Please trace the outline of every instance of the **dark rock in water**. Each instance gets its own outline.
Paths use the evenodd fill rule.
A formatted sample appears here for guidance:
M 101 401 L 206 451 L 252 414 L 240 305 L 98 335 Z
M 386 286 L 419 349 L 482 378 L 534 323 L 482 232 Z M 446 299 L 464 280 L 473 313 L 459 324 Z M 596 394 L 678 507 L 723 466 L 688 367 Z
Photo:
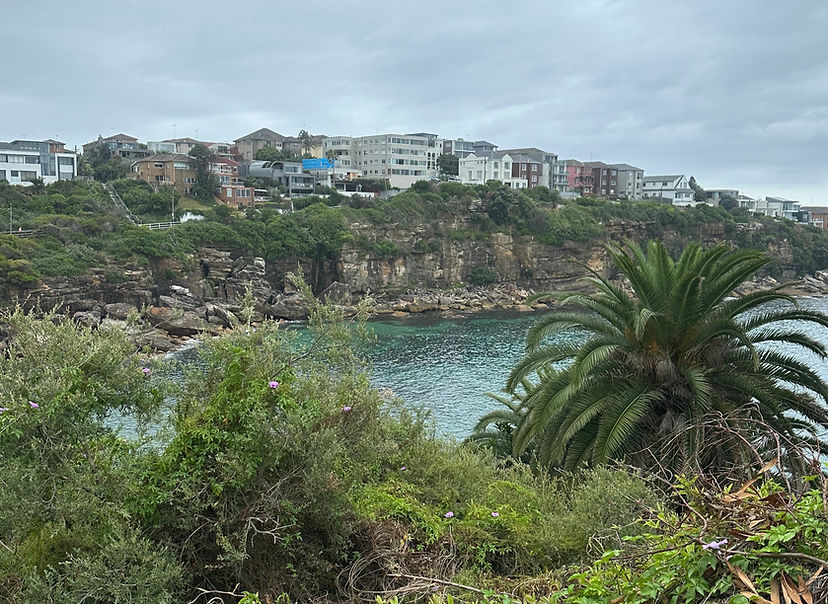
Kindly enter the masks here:
M 294 320 L 305 319 L 308 315 L 308 309 L 301 297 L 297 294 L 294 294 L 286 296 L 280 295 L 277 299 L 276 303 L 270 306 L 267 311 L 269 316 L 279 319 Z
M 192 311 L 180 311 L 176 309 L 157 307 L 151 307 L 146 314 L 146 317 L 150 323 L 170 334 L 176 336 L 191 336 L 205 330 L 205 318 Z
M 161 352 L 168 352 L 177 348 L 177 344 L 167 337 L 160 331 L 153 331 L 142 334 L 135 339 L 136 345 L 140 348 L 149 348 Z

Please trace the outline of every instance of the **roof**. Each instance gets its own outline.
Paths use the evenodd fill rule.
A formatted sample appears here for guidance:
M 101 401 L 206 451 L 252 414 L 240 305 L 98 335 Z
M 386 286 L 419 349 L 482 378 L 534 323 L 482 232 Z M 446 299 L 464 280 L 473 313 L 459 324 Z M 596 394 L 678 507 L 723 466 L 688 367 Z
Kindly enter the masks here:
M 186 137 L 181 138 L 166 139 L 160 142 L 177 143 L 200 144 L 205 144 L 197 140 L 192 138 Z
M 65 143 L 64 142 L 53 139 L 46 139 L 42 142 L 45 142 L 55 144 L 65 145 Z
M 591 161 L 587 162 L 584 162 L 582 165 L 586 167 L 593 168 L 603 168 L 612 167 L 607 164 L 603 162 L 599 161 Z
M 800 209 L 806 210 L 812 213 L 824 214 L 828 213 L 828 207 L 824 206 L 814 206 L 804 207 L 804 206 Z
M 651 182 L 668 180 L 674 180 L 679 179 L 683 177 L 683 175 L 655 175 L 651 176 L 645 176 L 643 181 L 651 181 Z
M 210 163 L 219 163 L 238 166 L 240 162 L 237 162 L 231 159 L 219 156 L 216 156 L 210 159 Z
M 137 142 L 138 140 L 137 138 L 121 133 L 113 135 L 105 137 L 101 140 L 105 141 L 109 141 L 124 140 L 132 142 Z
M 472 145 L 477 146 L 488 146 L 497 147 L 497 145 L 493 143 L 489 142 L 485 140 L 480 140 L 476 141 L 473 141 Z M 461 140 L 463 139 L 459 139 L 457 140 Z
M 267 128 L 262 128 L 258 130 L 237 139 L 234 139 L 235 142 L 246 140 L 274 140 L 281 141 L 286 137 L 278 133 Z
M 643 169 L 624 163 L 618 164 L 612 164 L 609 166 L 618 170 L 627 171 L 643 171 Z

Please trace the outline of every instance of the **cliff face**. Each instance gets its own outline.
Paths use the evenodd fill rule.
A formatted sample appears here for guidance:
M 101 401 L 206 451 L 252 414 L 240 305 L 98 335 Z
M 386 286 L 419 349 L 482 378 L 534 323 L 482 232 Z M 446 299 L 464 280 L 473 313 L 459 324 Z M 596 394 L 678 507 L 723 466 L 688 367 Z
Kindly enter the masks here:
M 449 288 L 461 283 L 469 283 L 473 269 L 485 268 L 495 272 L 501 281 L 539 290 L 568 290 L 581 288 L 579 281 L 586 273 L 583 264 L 602 273 L 608 269 L 608 254 L 603 244 L 568 242 L 561 246 L 546 245 L 529 236 L 494 233 L 481 238 L 454 239 L 449 236 L 429 240 L 431 251 L 418 253 L 413 251 L 395 259 L 378 257 L 353 245 L 346 245 L 336 267 L 338 279 L 354 292 L 401 291 L 420 288 Z M 368 224 L 351 224 L 351 231 L 371 242 L 392 241 L 402 249 L 416 250 L 418 242 L 424 241 L 425 233 L 414 230 L 380 229 Z M 609 240 L 620 244 L 628 240 L 643 241 L 651 236 L 655 225 L 619 222 L 605 225 Z M 698 239 L 705 243 L 721 241 L 726 237 L 722 225 L 710 224 L 699 232 Z M 673 233 L 659 233 L 667 244 L 680 247 L 686 242 Z M 778 257 L 791 258 L 790 246 L 781 245 L 775 252 Z M 459 223 L 450 225 L 455 232 L 471 228 L 470 224 Z
M 471 223 L 456 221 L 449 225 L 441 225 L 440 238 L 424 227 L 381 229 L 374 225 L 355 223 L 350 228 L 353 236 L 344 247 L 337 262 L 302 263 L 302 270 L 318 295 L 335 283 L 335 291 L 355 299 L 368 290 L 384 299 L 387 312 L 417 312 L 423 310 L 499 307 L 522 304 L 531 290 L 539 291 L 583 289 L 587 266 L 606 275 L 609 257 L 602 243 L 567 243 L 561 246 L 546 245 L 529 236 L 498 233 L 484 235 L 473 230 Z M 113 273 L 100 269 L 82 277 L 45 279 L 36 287 L 11 291 L 12 301 L 48 309 L 58 306 L 67 314 L 92 313 L 81 317 L 85 322 L 106 319 L 108 305 L 120 304 L 137 308 L 148 307 L 184 311 L 184 326 L 171 333 L 178 335 L 196 332 L 199 321 L 217 327 L 229 325 L 239 315 L 246 290 L 251 285 L 255 308 L 255 318 L 270 317 L 294 319 L 304 317 L 305 309 L 298 295 L 283 279 L 285 272 L 297 269 L 297 259 L 282 259 L 269 265 L 261 258 L 233 257 L 229 252 L 205 248 L 184 261 L 162 260 L 150 267 L 120 272 L 116 283 L 106 278 Z M 608 241 L 646 240 L 657 236 L 678 250 L 687 242 L 674 233 L 666 232 L 655 224 L 619 222 L 605 225 Z M 501 286 L 477 290 L 457 290 L 458 285 L 471 283 L 474 269 L 484 269 L 496 273 Z M 692 238 L 709 244 L 726 239 L 722 225 L 706 224 Z M 780 241 L 767 251 L 786 265 L 794 257 L 788 241 Z M 149 311 L 148 318 L 164 328 L 175 322 L 165 310 Z M 380 242 L 394 242 L 396 257 L 389 258 L 371 250 Z M 446 290 L 456 288 L 450 293 L 424 294 L 422 290 Z

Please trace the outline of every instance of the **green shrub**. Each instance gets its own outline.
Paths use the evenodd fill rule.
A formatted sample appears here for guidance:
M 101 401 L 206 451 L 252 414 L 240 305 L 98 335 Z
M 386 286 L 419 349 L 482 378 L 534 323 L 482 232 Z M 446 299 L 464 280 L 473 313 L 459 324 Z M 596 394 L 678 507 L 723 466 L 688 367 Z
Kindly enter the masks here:
M 475 267 L 470 272 L 469 277 L 469 281 L 472 285 L 481 286 L 497 283 L 500 279 L 498 274 L 490 269 L 483 267 Z

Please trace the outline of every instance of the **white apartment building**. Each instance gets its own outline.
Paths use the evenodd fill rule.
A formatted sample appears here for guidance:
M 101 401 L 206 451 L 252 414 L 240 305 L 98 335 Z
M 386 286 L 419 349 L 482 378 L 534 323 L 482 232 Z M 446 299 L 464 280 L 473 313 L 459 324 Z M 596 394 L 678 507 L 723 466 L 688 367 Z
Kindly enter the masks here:
M 369 136 L 351 138 L 351 157 L 354 167 L 362 171 L 364 178 L 387 179 L 394 188 L 406 189 L 416 181 L 436 178 L 438 173 L 437 160 L 442 152 L 442 144 L 437 135 L 426 133 L 402 134 L 387 133 Z
M 336 163 L 333 171 L 333 175 L 336 180 L 349 180 L 363 176 L 363 171 L 355 167 L 354 161 L 352 155 L 352 138 L 348 136 L 333 136 L 324 138 L 322 145 L 322 154 L 324 158 L 332 160 Z
M 643 177 L 643 198 L 666 202 L 670 203 L 677 206 L 694 206 L 698 204 L 694 200 L 694 191 L 690 188 L 688 179 L 683 175 L 656 175 Z
M 512 188 L 528 188 L 529 184 L 526 178 L 512 177 L 512 170 L 513 158 L 507 153 L 492 152 L 494 153 L 482 153 L 478 156 L 474 154 L 459 159 L 459 174 L 460 182 L 464 184 L 484 184 L 489 180 L 496 180 Z
M 27 185 L 34 179 L 41 179 L 47 184 L 62 180 L 72 180 L 77 174 L 77 153 L 65 150 L 64 143 L 55 140 L 35 141 L 16 140 L 9 142 L 0 142 L 0 180 L 4 180 L 12 184 Z

